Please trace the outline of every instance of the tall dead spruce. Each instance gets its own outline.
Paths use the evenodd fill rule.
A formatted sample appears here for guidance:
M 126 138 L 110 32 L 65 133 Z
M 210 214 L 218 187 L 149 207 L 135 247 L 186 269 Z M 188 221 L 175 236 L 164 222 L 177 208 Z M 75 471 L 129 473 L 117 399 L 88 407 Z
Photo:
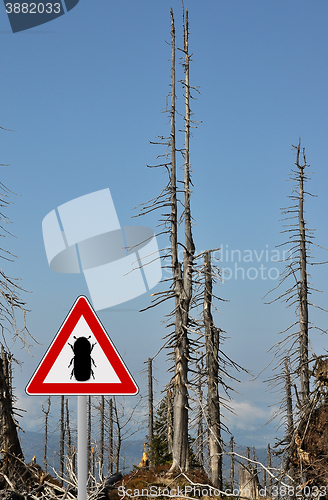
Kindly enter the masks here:
M 209 438 L 209 449 L 212 481 L 215 486 L 222 490 L 222 454 L 223 450 L 221 436 L 220 413 L 220 408 L 218 386 L 219 362 L 218 363 L 219 353 L 220 329 L 216 328 L 214 324 L 211 310 L 212 298 L 212 277 L 210 252 L 205 252 L 204 263 L 205 282 L 204 297 L 204 321 L 206 349 L 206 360 L 208 387 L 208 416 Z
M 0 464 L 0 489 L 3 484 L 8 488 L 9 482 L 14 486 L 22 481 L 21 477 L 23 456 L 17 433 L 19 426 L 16 420 L 15 398 L 13 394 L 11 364 L 14 359 L 9 349 L 7 340 L 21 342 L 23 347 L 27 349 L 30 347 L 29 340 L 35 341 L 28 331 L 25 321 L 25 302 L 20 297 L 20 292 L 25 291 L 20 287 L 18 279 L 10 278 L 4 269 L 9 267 L 16 257 L 8 250 L 0 247 L 0 257 L 1 261 L 0 272 L 0 345 L 1 349 L 0 372 L 0 446 L 2 457 Z M 9 198 L 11 192 L 0 182 L 0 233 L 1 237 L 12 236 L 7 227 L 11 222 L 4 212 L 10 203 Z M 6 130 L 2 126 L 0 130 Z M 21 312 L 21 318 L 18 317 Z
M 150 308 L 168 299 L 174 297 L 175 305 L 172 315 L 174 319 L 174 332 L 169 342 L 174 352 L 174 375 L 172 383 L 174 403 L 173 408 L 173 441 L 172 454 L 173 458 L 172 469 L 188 470 L 188 376 L 189 342 L 188 330 L 190 320 L 189 315 L 190 303 L 192 296 L 192 274 L 193 260 L 195 248 L 193 243 L 190 205 L 191 189 L 189 144 L 190 132 L 190 105 L 189 64 L 190 60 L 189 47 L 188 11 L 186 11 L 184 30 L 184 64 L 185 78 L 183 83 L 185 91 L 185 130 L 184 149 L 182 153 L 184 158 L 184 200 L 183 204 L 184 208 L 183 216 L 184 222 L 184 244 L 180 243 L 178 237 L 178 200 L 176 156 L 176 59 L 175 28 L 173 11 L 171 8 L 171 42 L 172 54 L 171 77 L 170 133 L 170 137 L 166 139 L 162 137 L 160 142 L 155 144 L 167 145 L 168 151 L 168 161 L 155 167 L 166 167 L 169 174 L 169 182 L 160 195 L 143 206 L 139 215 L 143 215 L 156 209 L 170 206 L 170 214 L 163 214 L 164 233 L 169 233 L 171 245 L 170 251 L 165 257 L 170 257 L 172 274 L 172 286 L 169 291 L 156 293 Z M 178 246 L 183 247 L 183 263 L 178 260 Z
M 190 85 L 190 66 L 188 9 L 185 13 L 183 25 L 184 33 L 183 56 L 184 78 L 181 82 L 184 90 L 184 148 L 178 149 L 176 145 L 176 42 L 174 16 L 171 8 L 171 43 L 172 57 L 171 61 L 170 108 L 165 110 L 170 115 L 170 134 L 168 138 L 160 137 L 160 141 L 151 143 L 167 147 L 164 162 L 150 168 L 165 167 L 169 177 L 168 183 L 159 196 L 142 206 L 138 216 L 147 214 L 157 209 L 166 209 L 160 221 L 163 228 L 161 234 L 168 233 L 170 240 L 170 247 L 162 259 L 169 259 L 172 277 L 164 280 L 171 283 L 169 290 L 155 293 L 151 304 L 144 311 L 169 299 L 174 299 L 174 308 L 169 317 L 168 327 L 174 327 L 173 332 L 167 336 L 166 347 L 171 349 L 174 365 L 172 369 L 174 374 L 167 390 L 173 397 L 173 425 L 172 466 L 170 470 L 188 470 L 189 460 L 188 430 L 189 426 L 188 412 L 190 403 L 193 399 L 188 392 L 190 388 L 197 394 L 198 381 L 197 376 L 188 378 L 188 373 L 196 373 L 196 361 L 206 356 L 202 350 L 206 345 L 208 349 L 206 371 L 209 388 L 208 408 L 210 425 L 211 461 L 211 477 L 213 484 L 222 487 L 222 459 L 223 447 L 221 437 L 220 407 L 219 400 L 218 385 L 222 383 L 225 393 L 232 389 L 223 382 L 223 376 L 227 374 L 227 366 L 241 369 L 221 352 L 219 345 L 223 338 L 219 339 L 220 330 L 215 328 L 211 314 L 211 307 L 214 296 L 212 292 L 212 285 L 217 268 L 212 273 L 210 251 L 207 254 L 207 272 L 200 260 L 204 258 L 204 252 L 196 257 L 192 231 L 191 202 L 190 131 L 192 125 L 190 104 L 191 90 L 198 90 Z M 182 154 L 183 160 L 184 178 L 182 182 L 177 179 L 177 162 L 176 155 L 178 151 Z M 205 313 L 201 320 L 195 319 L 191 313 L 192 309 L 203 310 L 203 305 Z M 185 237 L 180 241 L 178 231 L 181 226 Z M 171 423 L 168 427 L 169 451 L 171 440 Z M 183 260 L 179 261 L 178 248 L 183 249 Z M 180 218 L 178 214 L 178 204 L 184 208 Z M 178 189 L 178 183 L 182 183 L 183 189 Z M 200 340 L 205 336 L 207 341 Z
M 230 382 L 240 382 L 230 372 L 248 371 L 228 357 L 222 350 L 222 346 L 226 337 L 223 331 L 215 325 L 212 312 L 213 307 L 215 309 L 214 302 L 223 300 L 214 294 L 213 288 L 217 281 L 222 279 L 220 268 L 212 263 L 211 253 L 218 249 L 204 251 L 195 256 L 194 269 L 194 290 L 191 311 L 201 310 L 199 317 L 193 318 L 192 328 L 197 335 L 198 340 L 195 344 L 195 348 L 200 355 L 200 360 L 206 359 L 206 368 L 203 372 L 201 384 L 207 387 L 207 405 L 203 410 L 207 428 L 208 440 L 204 440 L 204 444 L 208 444 L 209 456 L 209 474 L 213 485 L 222 491 L 222 468 L 224 451 L 223 432 L 229 433 L 229 429 L 222 421 L 222 410 L 232 412 L 229 402 L 231 398 L 231 393 L 235 392 Z M 190 380 L 189 384 L 197 395 L 197 399 L 199 404 L 199 372 L 194 379 Z
M 317 358 L 313 352 L 314 358 L 309 358 L 309 328 L 321 329 L 309 324 L 309 305 L 315 306 L 309 299 L 311 292 L 316 290 L 310 286 L 308 281 L 309 275 L 308 270 L 311 246 L 313 245 L 313 230 L 307 228 L 304 216 L 304 205 L 306 192 L 304 186 L 308 177 L 307 170 L 309 166 L 306 161 L 305 150 L 299 141 L 298 145 L 293 147 L 296 153 L 296 169 L 292 171 L 291 178 L 296 184 L 290 196 L 294 204 L 282 210 L 286 224 L 283 232 L 289 234 L 289 240 L 282 245 L 289 244 L 289 255 L 285 269 L 275 290 L 291 278 L 293 283 L 286 291 L 277 297 L 272 302 L 279 300 L 285 301 L 288 307 L 295 306 L 297 320 L 282 333 L 287 333 L 284 338 L 273 346 L 277 360 L 276 373 L 268 382 L 273 386 L 283 385 L 285 394 L 276 415 L 285 415 L 286 425 L 286 437 L 276 445 L 281 447 L 279 453 L 286 453 L 286 470 L 295 482 L 301 481 L 304 485 L 311 480 L 313 469 L 306 446 L 306 434 L 311 426 L 311 417 L 320 397 L 316 386 L 311 394 L 310 385 L 311 363 Z M 297 330 L 293 332 L 294 326 L 298 326 Z M 295 389 L 293 397 L 291 388 Z

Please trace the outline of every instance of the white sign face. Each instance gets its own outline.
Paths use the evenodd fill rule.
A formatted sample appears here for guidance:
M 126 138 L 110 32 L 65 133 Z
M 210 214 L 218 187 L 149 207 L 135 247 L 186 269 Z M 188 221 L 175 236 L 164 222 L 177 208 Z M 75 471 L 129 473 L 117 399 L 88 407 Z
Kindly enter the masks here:
M 91 375 L 89 379 L 85 381 L 79 381 L 79 383 L 119 383 L 121 382 L 103 351 L 100 347 L 94 335 L 84 317 L 82 315 L 74 329 L 44 381 L 46 383 L 77 383 L 76 379 L 74 375 L 74 352 L 72 348 L 78 338 L 83 337 L 87 339 L 90 343 L 90 348 L 93 347 L 90 353 L 91 359 Z
M 123 362 L 119 354 L 86 297 L 80 296 L 76 301 L 32 377 L 26 388 L 27 394 L 47 395 L 51 394 L 64 395 L 82 394 L 91 395 L 134 395 L 138 393 L 138 388 Z
M 121 228 L 109 188 L 107 188 L 79 197 L 60 206 L 46 215 L 42 223 L 43 238 L 48 261 L 50 268 L 56 272 L 69 273 L 84 273 L 95 310 L 101 310 L 128 301 L 146 292 L 152 288 L 161 280 L 162 274 L 159 250 L 155 234 L 152 229 L 141 226 L 125 226 Z

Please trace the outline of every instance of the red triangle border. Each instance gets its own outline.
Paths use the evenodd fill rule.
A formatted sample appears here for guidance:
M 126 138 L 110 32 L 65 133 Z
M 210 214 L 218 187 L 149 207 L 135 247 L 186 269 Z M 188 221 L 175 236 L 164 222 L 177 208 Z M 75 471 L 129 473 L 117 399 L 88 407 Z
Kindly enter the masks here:
M 53 341 L 27 385 L 25 390 L 28 395 L 132 395 L 138 394 L 138 387 L 123 362 L 119 354 L 88 300 L 85 296 L 79 296 L 64 321 Z M 79 320 L 83 316 L 85 320 L 121 382 L 122 383 L 88 383 L 84 382 L 68 383 L 44 383 L 44 381 Z

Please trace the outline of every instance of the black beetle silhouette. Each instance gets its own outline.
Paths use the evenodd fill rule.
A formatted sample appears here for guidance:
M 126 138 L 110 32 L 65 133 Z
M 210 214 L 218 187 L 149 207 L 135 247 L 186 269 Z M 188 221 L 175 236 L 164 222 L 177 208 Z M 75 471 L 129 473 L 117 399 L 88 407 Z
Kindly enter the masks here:
M 74 352 L 74 356 L 68 366 L 69 368 L 73 362 L 73 367 L 70 378 L 74 375 L 75 379 L 78 381 L 86 381 L 90 379 L 91 375 L 95 378 L 92 368 L 92 362 L 95 367 L 96 365 L 94 361 L 91 356 L 91 352 L 96 344 L 91 344 L 88 339 L 92 337 L 90 335 L 87 339 L 86 337 L 81 337 L 77 338 L 74 336 L 75 341 L 73 346 L 68 343 Z

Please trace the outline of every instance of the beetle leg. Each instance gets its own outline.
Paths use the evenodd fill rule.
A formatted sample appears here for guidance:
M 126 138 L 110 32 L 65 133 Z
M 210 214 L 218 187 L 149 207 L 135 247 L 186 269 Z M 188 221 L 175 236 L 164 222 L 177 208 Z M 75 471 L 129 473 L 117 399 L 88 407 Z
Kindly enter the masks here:
M 95 344 L 92 344 L 90 351 L 90 353 L 91 353 L 94 347 L 97 343 L 93 343 Z
M 68 366 L 69 368 L 72 364 L 74 359 L 73 357 L 72 360 L 71 360 L 69 365 Z
M 95 379 L 94 373 L 92 369 L 93 368 L 90 368 L 92 377 Z
M 94 366 L 96 367 L 97 366 L 94 361 L 92 357 L 91 360 Z
M 71 379 L 72 379 L 74 372 L 74 367 L 71 373 L 70 378 Z
M 74 349 L 73 346 L 69 343 L 68 344 L 72 349 L 74 353 Z

